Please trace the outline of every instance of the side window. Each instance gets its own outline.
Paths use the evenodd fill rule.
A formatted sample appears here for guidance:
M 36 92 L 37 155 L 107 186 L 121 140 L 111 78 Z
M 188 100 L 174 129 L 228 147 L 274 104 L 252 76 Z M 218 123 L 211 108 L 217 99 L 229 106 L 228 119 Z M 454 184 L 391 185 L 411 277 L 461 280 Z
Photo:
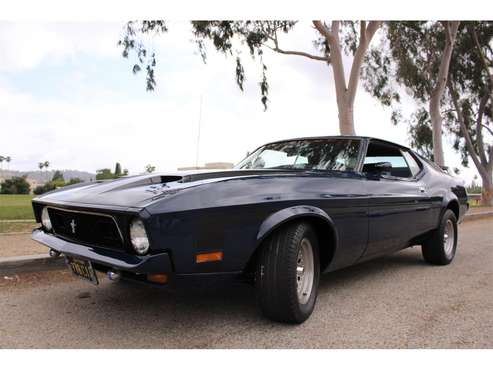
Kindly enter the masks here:
M 365 159 L 363 168 L 363 172 L 369 172 L 370 166 L 371 164 L 381 162 L 390 162 L 392 166 L 391 176 L 405 178 L 410 178 L 414 175 L 404 156 L 400 149 L 389 144 L 374 142 L 370 142 Z M 419 172 L 419 165 L 418 170 Z
M 420 166 L 414 157 L 407 151 L 402 151 L 403 154 L 409 167 L 413 177 L 414 176 L 415 176 L 420 172 L 421 168 Z

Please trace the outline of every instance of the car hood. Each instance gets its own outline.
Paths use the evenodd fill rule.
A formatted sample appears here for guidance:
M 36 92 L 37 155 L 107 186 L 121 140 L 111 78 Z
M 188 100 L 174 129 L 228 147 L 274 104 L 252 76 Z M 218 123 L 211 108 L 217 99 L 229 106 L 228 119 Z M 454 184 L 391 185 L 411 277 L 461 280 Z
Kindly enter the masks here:
M 227 181 L 238 178 L 269 176 L 275 175 L 284 176 L 299 174 L 301 171 L 291 170 L 224 170 L 190 171 L 171 173 L 154 174 L 122 177 L 115 180 L 98 181 L 78 184 L 61 188 L 37 197 L 33 201 L 49 204 L 75 204 L 98 206 L 135 207 L 139 208 L 148 205 L 154 201 L 192 187 L 218 182 Z

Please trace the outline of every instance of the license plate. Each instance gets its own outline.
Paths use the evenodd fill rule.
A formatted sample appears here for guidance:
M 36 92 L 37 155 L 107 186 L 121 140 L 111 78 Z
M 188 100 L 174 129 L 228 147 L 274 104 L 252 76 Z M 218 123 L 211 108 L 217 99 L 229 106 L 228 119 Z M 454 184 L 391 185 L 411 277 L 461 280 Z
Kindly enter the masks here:
M 87 260 L 82 260 L 70 257 L 66 257 L 66 261 L 68 266 L 72 273 L 78 277 L 88 281 L 98 286 L 99 282 L 96 273 L 92 266 L 91 262 Z

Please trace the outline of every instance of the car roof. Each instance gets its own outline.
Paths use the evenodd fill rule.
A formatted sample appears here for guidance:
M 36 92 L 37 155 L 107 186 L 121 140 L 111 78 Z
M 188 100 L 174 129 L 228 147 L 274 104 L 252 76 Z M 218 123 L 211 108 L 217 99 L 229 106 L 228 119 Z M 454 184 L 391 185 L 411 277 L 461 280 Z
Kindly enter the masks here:
M 280 140 L 268 143 L 269 144 L 285 142 L 290 141 L 304 140 L 337 139 L 359 140 L 372 141 L 377 141 L 382 143 L 387 144 L 393 145 L 407 150 L 412 150 L 405 146 L 386 140 L 378 138 L 366 136 L 346 135 L 334 135 L 330 136 L 324 136 L 302 137 Z

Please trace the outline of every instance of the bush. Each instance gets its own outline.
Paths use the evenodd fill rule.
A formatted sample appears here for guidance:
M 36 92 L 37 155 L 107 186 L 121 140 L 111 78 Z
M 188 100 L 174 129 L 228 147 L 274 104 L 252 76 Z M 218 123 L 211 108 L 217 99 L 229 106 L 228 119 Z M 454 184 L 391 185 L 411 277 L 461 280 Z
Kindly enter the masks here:
M 22 177 L 13 177 L 4 181 L 1 185 L 0 192 L 2 194 L 29 194 L 30 190 L 30 185 L 26 180 L 26 176 Z
M 75 178 L 71 178 L 68 183 L 65 184 L 68 185 L 72 185 L 77 184 L 82 182 L 82 180 L 80 178 L 76 177 Z
M 33 190 L 33 193 L 36 195 L 40 195 L 44 193 L 45 192 L 44 187 L 44 185 L 40 185 L 36 186 Z
M 64 183 L 66 183 L 65 182 L 62 171 L 56 170 L 52 178 L 52 181 L 60 181 Z
M 113 179 L 115 178 L 115 174 L 113 174 L 109 168 L 103 168 L 105 169 L 100 169 L 96 171 L 96 180 L 104 180 Z
M 51 181 L 49 182 L 45 183 L 47 184 L 37 186 L 33 191 L 34 194 L 39 195 L 55 189 L 56 188 L 53 182 Z
M 123 172 L 122 172 L 120 163 L 117 162 L 115 168 L 115 173 L 111 172 L 111 169 L 107 168 L 99 169 L 96 172 L 96 180 L 105 180 L 116 179 L 123 176 L 127 176 L 128 174 L 128 169 L 123 169 Z
M 39 195 L 40 195 L 49 191 L 69 185 L 71 185 L 76 184 L 82 182 L 82 180 L 78 178 L 73 178 L 67 183 L 60 179 L 50 181 L 43 185 L 38 186 L 33 190 L 34 194 Z

